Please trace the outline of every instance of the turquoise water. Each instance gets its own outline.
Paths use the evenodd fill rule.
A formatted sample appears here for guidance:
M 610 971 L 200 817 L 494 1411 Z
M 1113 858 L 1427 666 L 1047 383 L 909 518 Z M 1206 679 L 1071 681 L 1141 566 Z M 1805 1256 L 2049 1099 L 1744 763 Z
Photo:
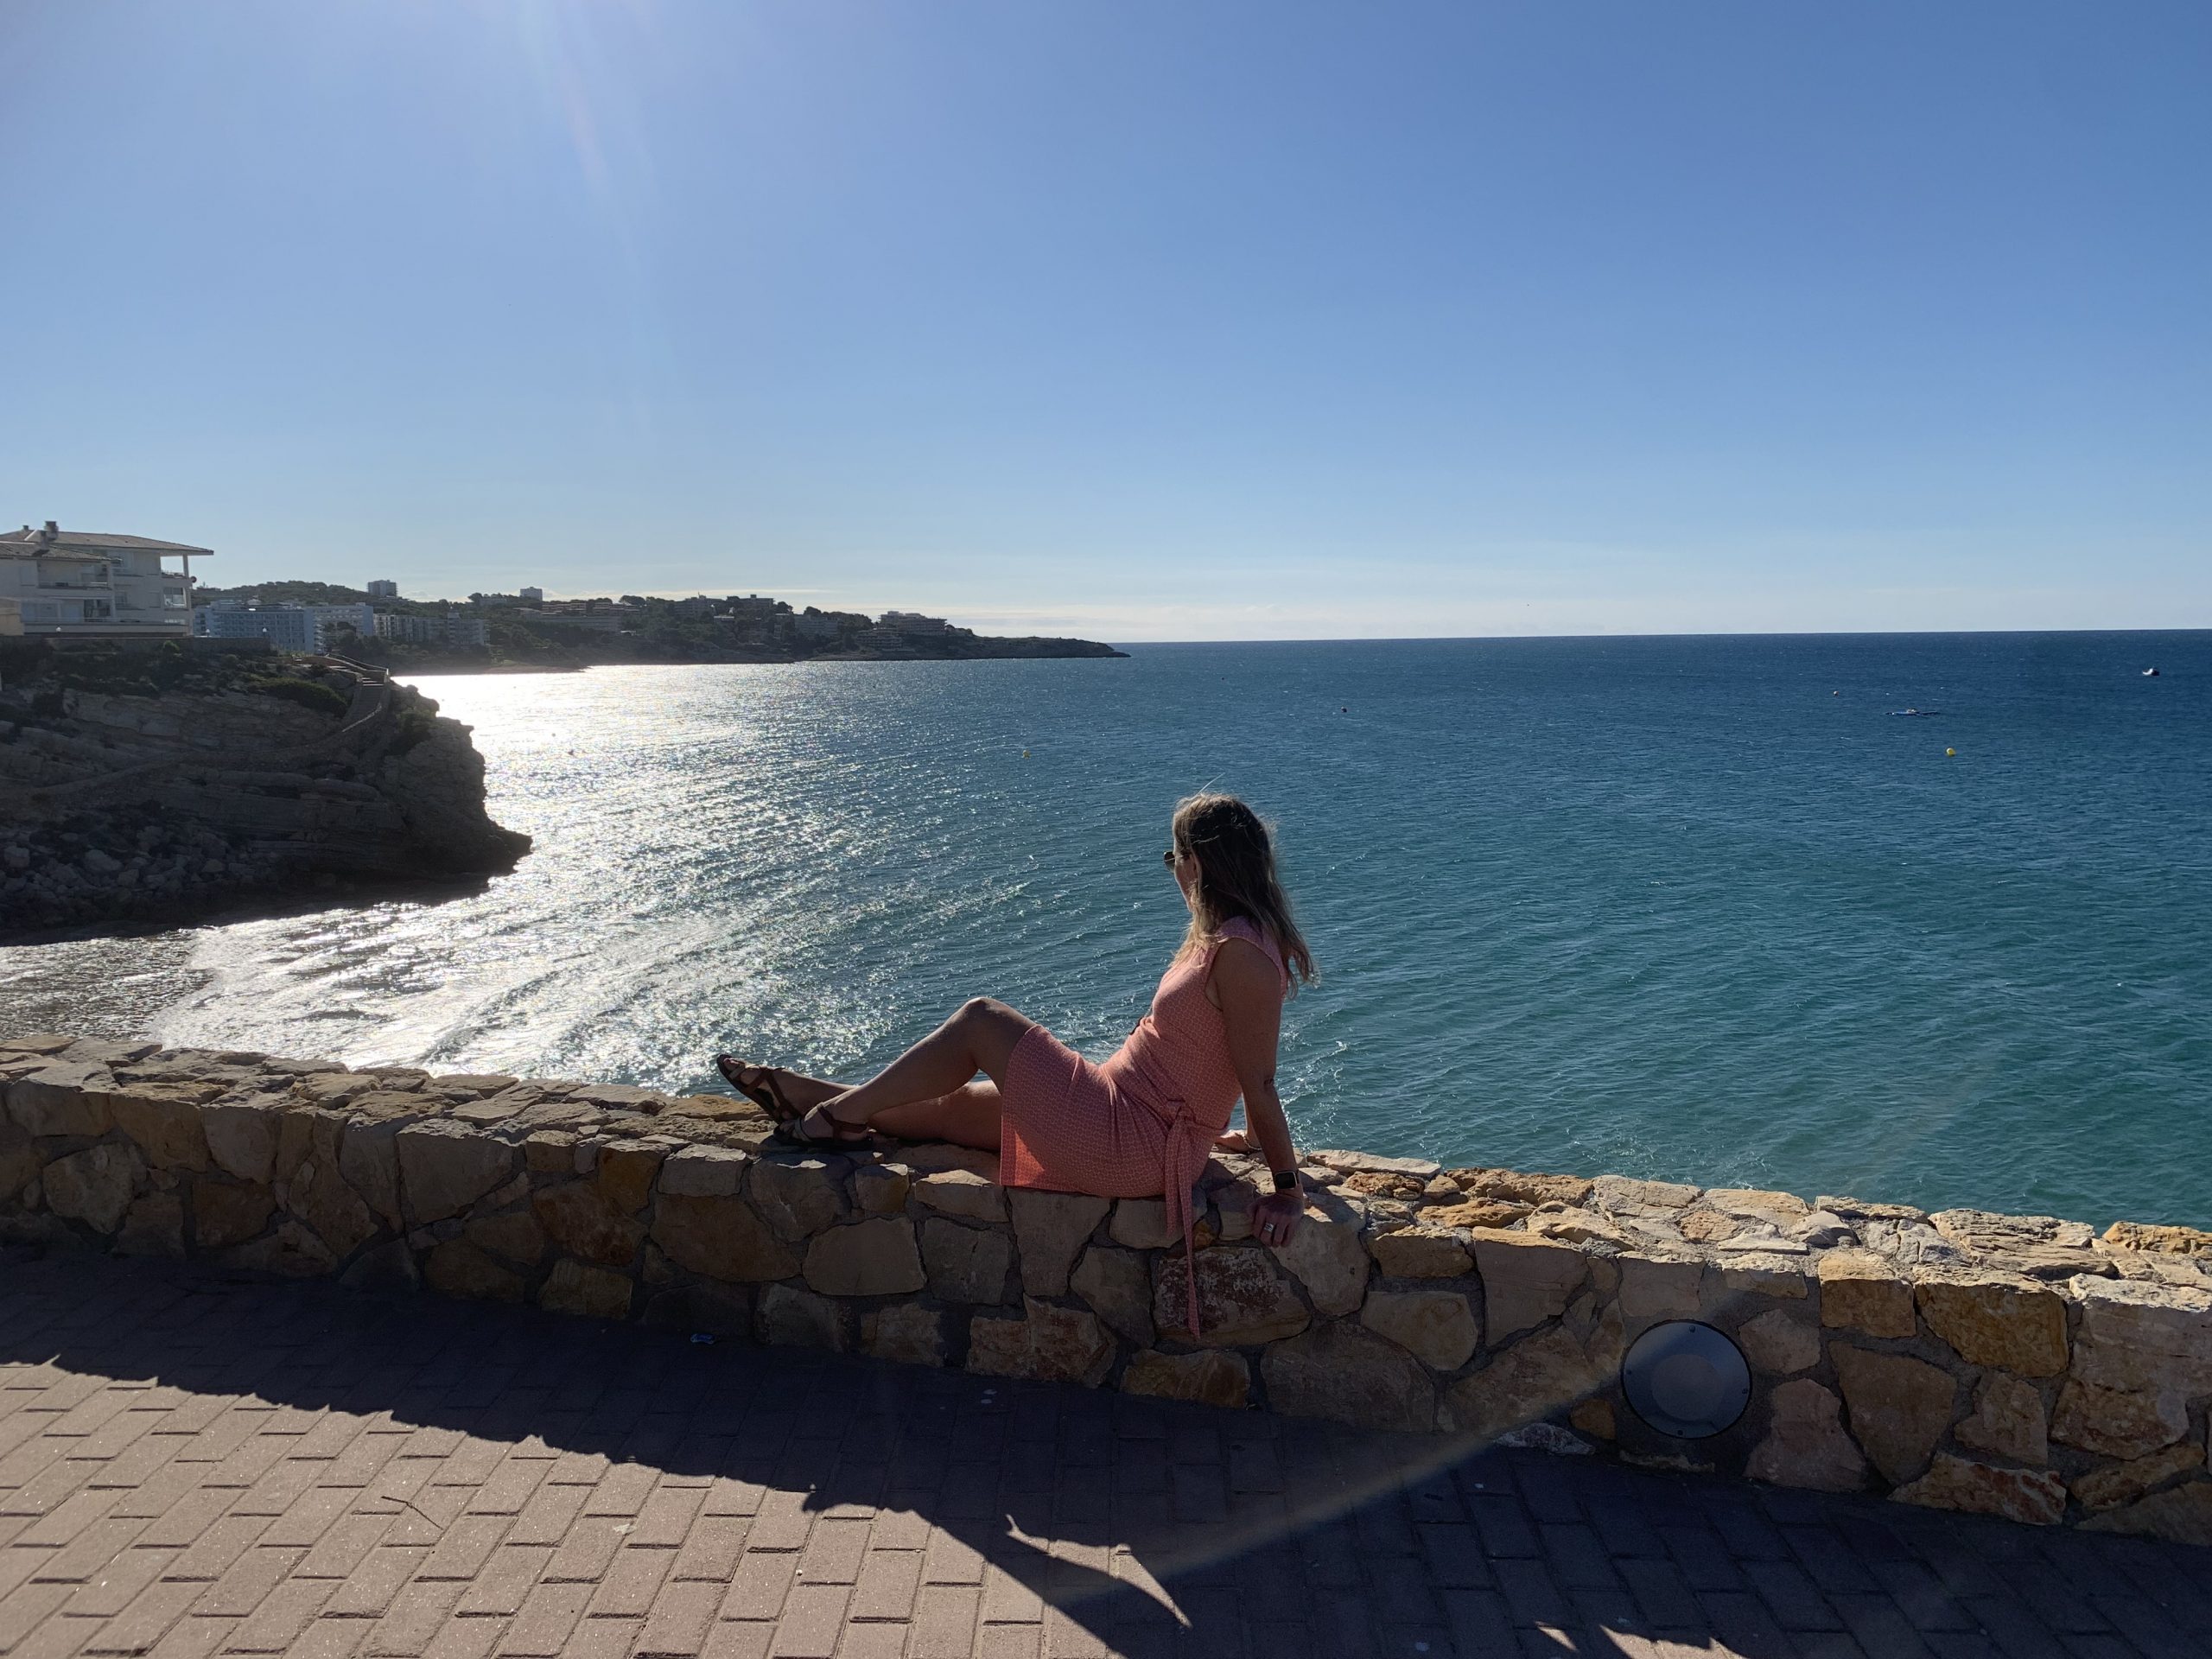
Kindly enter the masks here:
M 850 1077 L 882 1063 L 968 995 L 997 995 L 1098 1056 L 1138 1017 L 1184 920 L 1159 854 L 1175 798 L 1202 785 L 1242 791 L 1278 823 L 1288 880 L 1325 972 L 1287 1016 L 1281 1077 L 1301 1144 L 1368 1146 L 1463 1161 L 1637 1174 L 2069 1215 L 2212 1223 L 2212 633 L 1602 639 L 1136 647 L 1128 661 L 616 669 L 570 677 L 423 680 L 487 754 L 496 816 L 539 839 L 518 874 L 448 904 L 384 904 L 169 936 L 0 951 L 0 995 L 194 1041 L 704 1089 L 718 1047 Z

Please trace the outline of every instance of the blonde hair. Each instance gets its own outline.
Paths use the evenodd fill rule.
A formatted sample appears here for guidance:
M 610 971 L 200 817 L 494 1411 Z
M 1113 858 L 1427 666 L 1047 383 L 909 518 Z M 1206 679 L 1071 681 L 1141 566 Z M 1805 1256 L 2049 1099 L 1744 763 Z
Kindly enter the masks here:
M 1271 935 L 1295 982 L 1310 982 L 1317 976 L 1312 953 L 1293 916 L 1291 906 L 1278 878 L 1271 836 L 1266 825 L 1249 807 L 1234 796 L 1201 791 L 1179 802 L 1170 824 L 1175 851 L 1197 860 L 1199 872 L 1192 906 L 1192 921 L 1181 950 L 1201 950 L 1219 939 L 1223 925 L 1233 918 L 1247 918 Z

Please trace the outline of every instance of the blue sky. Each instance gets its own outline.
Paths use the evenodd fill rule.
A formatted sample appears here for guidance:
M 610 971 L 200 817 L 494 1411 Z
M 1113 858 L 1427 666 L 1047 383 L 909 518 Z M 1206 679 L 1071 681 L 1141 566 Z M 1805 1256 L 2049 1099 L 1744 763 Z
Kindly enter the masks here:
M 983 628 L 1133 639 L 1705 630 L 2212 626 L 2212 9 L 2200 4 L 1412 4 L 781 0 L 13 0 L 1 7 L 0 515 L 212 544 L 220 579 L 397 577 L 407 593 L 764 591 L 830 607 L 927 608 Z

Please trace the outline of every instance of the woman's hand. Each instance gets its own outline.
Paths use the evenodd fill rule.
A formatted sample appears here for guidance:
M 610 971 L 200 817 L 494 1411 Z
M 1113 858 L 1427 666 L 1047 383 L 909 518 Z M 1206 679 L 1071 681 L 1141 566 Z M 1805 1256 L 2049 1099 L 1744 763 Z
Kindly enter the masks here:
M 1279 1249 L 1287 1245 L 1294 1235 L 1306 1212 L 1302 1190 L 1268 1193 L 1252 1205 L 1250 1214 L 1254 1235 L 1260 1242 Z

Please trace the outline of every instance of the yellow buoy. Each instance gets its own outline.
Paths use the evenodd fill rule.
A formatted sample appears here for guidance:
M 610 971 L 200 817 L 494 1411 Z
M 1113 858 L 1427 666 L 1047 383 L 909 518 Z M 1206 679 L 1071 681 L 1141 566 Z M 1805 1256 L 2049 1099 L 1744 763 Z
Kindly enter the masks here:
M 1030 758 L 1030 751 L 1026 748 L 1022 752 L 1022 758 Z
M 1955 757 L 1956 753 L 1955 748 L 1952 747 L 1947 747 L 1946 752 L 1947 757 Z

